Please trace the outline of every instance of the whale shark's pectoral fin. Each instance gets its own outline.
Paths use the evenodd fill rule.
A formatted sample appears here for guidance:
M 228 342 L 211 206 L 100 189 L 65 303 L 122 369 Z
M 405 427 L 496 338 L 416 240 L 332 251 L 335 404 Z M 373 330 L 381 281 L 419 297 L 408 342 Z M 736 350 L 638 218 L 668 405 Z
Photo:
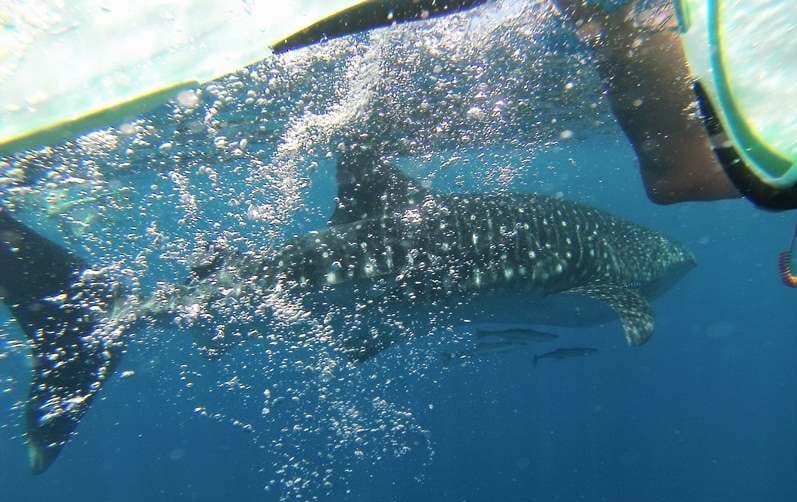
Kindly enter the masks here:
M 384 331 L 375 327 L 374 328 L 357 331 L 344 339 L 341 350 L 348 360 L 352 363 L 357 364 L 364 363 L 379 354 L 393 344 L 393 338 Z
M 583 295 L 605 303 L 619 315 L 627 343 L 632 346 L 638 346 L 644 344 L 652 335 L 655 323 L 652 308 L 647 299 L 637 290 L 621 285 L 603 283 L 601 284 L 591 284 L 574 288 L 568 291 L 574 293 Z
M 390 290 L 382 291 L 380 295 L 374 298 L 375 293 L 374 288 L 369 288 L 362 296 L 358 296 L 356 303 L 360 305 L 343 323 L 338 332 L 342 334 L 338 342 L 339 350 L 348 361 L 354 364 L 361 364 L 373 358 L 392 346 L 397 339 L 405 339 L 410 336 L 408 328 L 390 316 L 392 297 Z

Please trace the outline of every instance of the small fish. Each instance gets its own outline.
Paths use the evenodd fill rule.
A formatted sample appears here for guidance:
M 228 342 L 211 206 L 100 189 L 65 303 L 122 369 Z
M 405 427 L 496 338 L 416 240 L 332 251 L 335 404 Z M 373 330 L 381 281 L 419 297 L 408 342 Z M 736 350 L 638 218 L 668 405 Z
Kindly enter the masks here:
M 507 352 L 527 346 L 525 342 L 511 341 L 498 341 L 500 342 L 481 343 L 477 344 L 474 348 L 463 351 L 457 352 L 442 353 L 441 358 L 444 365 L 447 366 L 454 360 L 465 360 L 479 357 L 483 357 L 499 353 Z
M 492 330 L 476 329 L 476 336 L 480 339 L 491 337 L 498 338 L 507 341 L 515 341 L 523 343 L 533 342 L 540 343 L 552 341 L 557 339 L 558 335 L 529 328 L 512 328 L 508 329 Z
M 535 355 L 533 361 L 534 368 L 537 366 L 538 360 L 543 359 L 555 359 L 560 360 L 588 356 L 597 352 L 599 349 L 584 347 L 573 347 L 571 348 L 561 348 L 539 355 Z

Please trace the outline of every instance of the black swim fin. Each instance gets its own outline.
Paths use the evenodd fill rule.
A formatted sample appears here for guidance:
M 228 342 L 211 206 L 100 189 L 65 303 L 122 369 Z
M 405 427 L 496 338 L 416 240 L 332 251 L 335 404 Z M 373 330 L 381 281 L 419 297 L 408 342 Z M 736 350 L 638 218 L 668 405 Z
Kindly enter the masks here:
M 109 335 L 95 313 L 100 313 L 113 303 L 113 289 L 108 285 L 94 280 L 92 285 L 78 284 L 81 275 L 88 267 L 83 260 L 13 219 L 4 208 L 0 207 L 0 297 L 28 337 L 33 359 L 33 373 L 25 415 L 31 470 L 39 474 L 49 467 L 67 442 L 102 385 L 109 378 L 117 364 L 122 352 L 119 337 Z
M 271 48 L 277 54 L 301 48 L 327 40 L 400 23 L 425 20 L 429 18 L 464 11 L 485 3 L 489 0 L 363 0 L 345 9 L 339 11 L 273 44 Z

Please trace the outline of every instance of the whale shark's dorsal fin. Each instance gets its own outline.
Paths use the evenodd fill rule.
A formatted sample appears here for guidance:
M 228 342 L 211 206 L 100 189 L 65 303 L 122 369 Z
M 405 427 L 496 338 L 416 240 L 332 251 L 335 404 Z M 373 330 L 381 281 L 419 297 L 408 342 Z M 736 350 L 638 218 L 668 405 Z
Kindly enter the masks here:
M 377 149 L 355 149 L 341 155 L 338 161 L 336 178 L 337 182 L 337 204 L 330 221 L 330 225 L 341 225 L 364 219 L 386 216 L 402 208 L 420 203 L 427 197 L 432 195 L 431 191 L 422 187 L 382 156 Z

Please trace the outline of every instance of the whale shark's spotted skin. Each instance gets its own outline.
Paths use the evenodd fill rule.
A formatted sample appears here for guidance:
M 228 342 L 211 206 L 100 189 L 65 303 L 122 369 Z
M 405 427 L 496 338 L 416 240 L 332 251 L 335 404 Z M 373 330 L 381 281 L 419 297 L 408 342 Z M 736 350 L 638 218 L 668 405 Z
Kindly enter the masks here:
M 387 276 L 419 297 L 428 299 L 455 294 L 485 292 L 499 293 L 510 291 L 550 294 L 595 282 L 604 282 L 642 289 L 653 284 L 673 267 L 690 264 L 693 259 L 689 252 L 653 231 L 620 220 L 603 212 L 564 200 L 538 195 L 498 195 L 428 196 L 421 204 L 401 210 L 390 216 L 366 219 L 310 233 L 290 241 L 264 270 L 269 268 L 284 280 L 313 288 L 353 281 L 366 281 Z
M 253 295 L 276 288 L 296 298 L 313 297 L 316 306 L 325 305 L 327 312 L 344 309 L 362 301 L 373 305 L 375 296 L 383 297 L 377 306 L 382 315 L 402 309 L 419 311 L 430 307 L 456 317 L 454 303 L 463 313 L 463 305 L 477 306 L 506 297 L 528 296 L 528 301 L 558 293 L 572 293 L 588 296 L 611 306 L 622 322 L 628 344 L 642 345 L 654 331 L 653 313 L 646 297 L 665 289 L 694 265 L 693 255 L 684 247 L 651 230 L 575 202 L 537 194 L 482 194 L 440 195 L 420 188 L 390 164 L 364 156 L 341 161 L 337 178 L 351 181 L 339 187 L 339 205 L 330 226 L 295 238 L 267 256 L 229 254 L 219 261 L 216 268 L 171 301 L 172 305 L 227 303 L 231 300 L 213 292 L 248 284 Z M 337 326 L 349 355 L 359 361 L 375 355 L 393 340 L 388 333 L 373 334 L 373 322 L 349 311 L 337 315 L 350 321 Z M 372 336 L 351 333 L 370 329 Z M 356 329 L 350 318 L 362 317 Z

